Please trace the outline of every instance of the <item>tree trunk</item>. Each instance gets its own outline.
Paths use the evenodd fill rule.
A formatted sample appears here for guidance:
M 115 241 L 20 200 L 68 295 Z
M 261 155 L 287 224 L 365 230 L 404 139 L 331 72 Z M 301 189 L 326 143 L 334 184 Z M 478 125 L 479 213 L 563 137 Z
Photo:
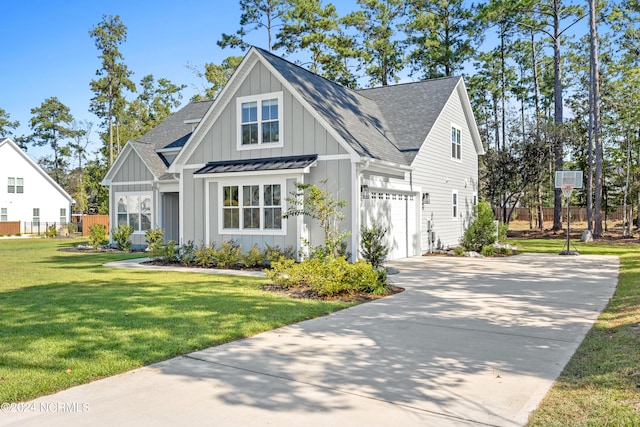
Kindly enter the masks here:
M 631 163 L 630 159 L 631 153 L 631 139 L 629 134 L 627 134 L 627 151 L 626 176 L 624 189 L 623 196 L 623 230 L 622 237 L 630 237 L 630 225 L 632 220 L 630 216 L 627 215 L 627 202 L 629 186 L 630 178 L 630 169 Z
M 554 0 L 554 70 L 554 121 L 556 125 L 556 138 L 554 138 L 554 157 L 555 171 L 563 170 L 563 143 L 560 134 L 563 122 L 563 110 L 562 87 L 561 68 L 560 45 L 560 10 L 559 0 Z M 553 231 L 558 231 L 562 229 L 562 193 L 560 188 L 554 188 L 554 214 Z
M 591 76 L 592 80 L 591 85 L 593 93 L 593 135 L 595 146 L 595 173 L 594 218 L 593 233 L 594 237 L 602 237 L 603 233 L 602 226 L 602 208 L 603 186 L 603 151 L 602 140 L 600 132 L 600 105 L 599 82 L 598 55 L 597 43 L 598 41 L 596 23 L 596 7 L 595 0 L 590 0 L 590 59 L 592 71 Z

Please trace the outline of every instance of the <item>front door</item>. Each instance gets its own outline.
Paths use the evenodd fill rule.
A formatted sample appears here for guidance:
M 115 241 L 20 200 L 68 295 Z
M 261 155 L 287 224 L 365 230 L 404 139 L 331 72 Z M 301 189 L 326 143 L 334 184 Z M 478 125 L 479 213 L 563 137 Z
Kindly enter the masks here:
M 170 193 L 162 193 L 162 222 L 161 226 L 164 230 L 164 238 L 165 242 L 172 240 L 179 243 L 180 242 L 179 229 L 179 193 L 175 192 Z

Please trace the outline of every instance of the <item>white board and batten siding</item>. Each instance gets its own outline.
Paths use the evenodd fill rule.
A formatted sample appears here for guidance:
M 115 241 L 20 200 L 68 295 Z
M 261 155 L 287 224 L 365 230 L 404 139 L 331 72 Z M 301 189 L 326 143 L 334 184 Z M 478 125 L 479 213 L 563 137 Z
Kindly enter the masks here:
M 414 169 L 413 180 L 414 184 L 421 189 L 423 194 L 428 193 L 429 203 L 422 203 L 422 199 L 418 202 L 421 210 L 421 246 L 423 253 L 430 248 L 428 230 L 432 230 L 435 236 L 434 247 L 452 247 L 459 244 L 462 236 L 472 217 L 474 204 L 477 199 L 478 183 L 478 169 L 477 154 L 461 104 L 458 91 L 454 91 L 449 101 L 436 122 L 412 165 Z M 451 146 L 452 142 L 451 133 L 452 125 L 461 130 L 461 160 L 452 158 Z M 452 198 L 454 193 L 457 194 L 457 217 L 453 216 Z
M 121 165 L 113 176 L 110 187 L 110 203 L 109 210 L 114 214 L 110 216 L 111 224 L 111 230 L 117 229 L 118 225 L 118 204 L 117 195 L 150 193 L 152 197 L 151 223 L 153 228 L 157 225 L 158 217 L 157 211 L 158 203 L 158 192 L 153 190 L 152 182 L 155 178 L 142 160 L 133 149 L 127 149 L 119 155 L 125 156 Z M 136 231 L 130 238 L 133 245 L 146 245 L 146 237 L 144 232 Z
M 351 200 L 351 184 L 353 180 L 350 161 L 347 152 L 335 139 L 262 63 L 256 62 L 246 78 L 240 84 L 226 105 L 217 105 L 222 110 L 213 112 L 216 118 L 190 155 L 181 175 L 182 219 L 182 240 L 219 242 L 232 239 L 242 244 L 245 249 L 256 243 L 260 248 L 269 245 L 298 247 L 300 239 L 295 219 L 286 220 L 286 235 L 273 235 L 219 234 L 218 182 L 229 181 L 229 176 L 222 177 L 198 178 L 192 174 L 206 162 L 246 159 L 259 159 L 310 154 L 317 154 L 320 158 L 305 176 L 300 175 L 300 180 L 309 183 L 318 183 L 326 179 L 326 189 L 343 200 Z M 283 114 L 281 122 L 282 147 L 271 147 L 237 150 L 237 97 L 282 92 Z M 313 244 L 319 244 L 324 237 L 321 229 L 312 221 L 306 221 L 305 231 Z M 286 178 L 286 193 L 283 198 L 291 197 L 296 179 L 292 179 L 289 171 L 284 170 L 280 176 Z M 342 223 L 346 231 L 352 226 L 349 207 L 344 209 L 347 219 Z M 238 179 L 251 179 L 238 172 Z M 254 177 L 262 182 L 264 178 Z

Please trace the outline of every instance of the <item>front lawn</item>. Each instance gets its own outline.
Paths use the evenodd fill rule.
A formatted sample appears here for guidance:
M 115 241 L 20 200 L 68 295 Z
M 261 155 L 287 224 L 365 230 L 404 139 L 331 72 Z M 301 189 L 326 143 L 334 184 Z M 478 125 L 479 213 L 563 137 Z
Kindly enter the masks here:
M 260 290 L 266 279 L 203 274 L 110 269 L 102 266 L 105 262 L 141 256 L 137 254 L 61 252 L 57 249 L 77 244 L 81 240 L 61 239 L 0 239 L 0 402 L 23 401 L 192 351 L 235 340 L 306 319 L 321 316 L 352 305 L 341 301 L 300 300 Z
M 640 326 L 640 245 L 635 240 L 626 242 L 586 243 L 574 242 L 580 254 L 616 255 L 620 257 L 620 274 L 616 292 L 550 391 L 529 420 L 528 426 L 640 426 Z M 525 251 L 558 253 L 562 250 L 564 241 L 560 239 L 538 239 L 534 240 L 515 240 L 510 242 Z

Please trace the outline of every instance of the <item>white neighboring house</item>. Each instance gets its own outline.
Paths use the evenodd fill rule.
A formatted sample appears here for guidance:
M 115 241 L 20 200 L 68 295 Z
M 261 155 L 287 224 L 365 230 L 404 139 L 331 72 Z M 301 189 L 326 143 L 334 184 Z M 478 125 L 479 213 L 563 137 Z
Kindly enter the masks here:
M 35 233 L 40 223 L 41 232 L 45 231 L 46 224 L 67 224 L 70 220 L 72 197 L 59 185 L 21 149 L 9 138 L 0 139 L 0 221 L 21 221 L 21 233 L 30 233 L 32 226 Z

